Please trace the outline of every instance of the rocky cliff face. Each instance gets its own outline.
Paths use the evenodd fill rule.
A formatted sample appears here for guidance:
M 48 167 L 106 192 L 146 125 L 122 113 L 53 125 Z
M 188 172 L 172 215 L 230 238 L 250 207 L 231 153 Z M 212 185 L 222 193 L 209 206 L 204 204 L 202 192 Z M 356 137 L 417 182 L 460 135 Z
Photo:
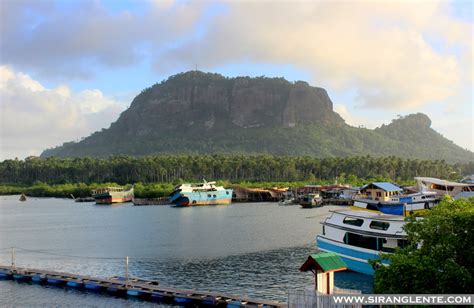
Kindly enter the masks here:
M 334 123 L 343 124 L 344 122 L 332 109 L 332 102 L 324 89 L 312 87 L 304 82 L 290 83 L 280 78 L 250 78 L 246 77 L 232 78 L 226 78 L 220 75 L 192 71 L 170 77 L 167 81 L 156 85 L 144 91 L 135 98 L 129 110 L 124 112 L 112 128 L 120 130 L 130 135 L 147 135 L 158 129 L 162 131 L 185 131 L 191 129 L 207 130 L 228 128 L 277 127 L 294 127 L 298 125 L 312 123 Z

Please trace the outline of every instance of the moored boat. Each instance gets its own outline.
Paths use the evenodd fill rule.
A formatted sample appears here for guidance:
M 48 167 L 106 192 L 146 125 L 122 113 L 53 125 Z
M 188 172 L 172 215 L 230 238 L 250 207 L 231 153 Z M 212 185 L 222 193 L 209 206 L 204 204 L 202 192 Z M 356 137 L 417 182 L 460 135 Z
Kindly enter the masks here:
M 92 196 L 95 200 L 97 204 L 104 204 L 121 203 L 133 201 L 132 200 L 134 196 L 134 191 L 133 186 L 130 190 L 126 190 L 122 187 L 108 187 L 104 188 L 100 188 L 92 191 Z
M 418 212 L 430 209 L 441 201 L 435 192 L 421 192 L 407 195 L 394 195 L 387 201 L 381 201 L 369 199 L 358 198 L 354 198 L 353 209 L 361 209 L 381 212 L 386 214 L 406 216 Z
M 312 208 L 317 207 L 322 205 L 323 200 L 318 193 L 310 193 L 303 196 L 299 203 L 303 208 Z
M 380 253 L 392 253 L 398 247 L 404 247 L 407 243 L 406 233 L 402 228 L 405 223 L 403 216 L 389 215 L 366 211 L 332 211 L 332 215 L 323 222 L 323 234 L 317 236 L 316 243 L 318 249 L 324 251 L 337 253 L 344 261 L 350 270 L 364 274 L 373 275 L 374 270 L 368 260 L 380 260 Z
M 176 206 L 181 207 L 189 206 L 210 205 L 230 204 L 232 200 L 232 189 L 226 189 L 221 186 L 216 186 L 216 182 L 208 182 L 204 181 L 203 183 L 191 184 L 183 184 L 176 186 L 170 196 L 169 201 Z

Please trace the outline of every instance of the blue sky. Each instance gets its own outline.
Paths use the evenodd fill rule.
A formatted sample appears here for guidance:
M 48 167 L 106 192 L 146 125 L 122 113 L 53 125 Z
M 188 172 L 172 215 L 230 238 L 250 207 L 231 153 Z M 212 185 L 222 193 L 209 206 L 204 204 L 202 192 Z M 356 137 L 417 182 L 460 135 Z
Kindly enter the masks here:
M 373 128 L 402 115 L 418 112 L 426 113 L 432 120 L 432 127 L 462 147 L 473 150 L 473 86 L 472 47 L 473 5 L 471 1 L 310 1 L 211 1 L 65 1 L 9 1 L 0 2 L 0 47 L 2 123 L 1 130 L 2 143 L 0 159 L 38 155 L 43 149 L 81 138 L 110 125 L 141 90 L 174 74 L 196 68 L 229 76 L 257 76 L 284 77 L 290 81 L 303 80 L 327 90 L 337 110 L 349 125 Z M 11 119 L 18 115 L 32 120 L 21 128 Z

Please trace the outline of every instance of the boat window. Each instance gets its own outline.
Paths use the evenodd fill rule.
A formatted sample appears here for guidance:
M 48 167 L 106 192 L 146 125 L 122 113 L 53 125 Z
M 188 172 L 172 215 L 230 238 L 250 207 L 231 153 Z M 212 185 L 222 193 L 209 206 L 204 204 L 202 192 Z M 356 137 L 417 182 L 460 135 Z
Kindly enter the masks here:
M 227 196 L 229 193 L 227 190 L 226 192 Z
M 375 250 L 381 250 L 383 246 L 383 239 L 370 236 L 366 236 L 349 232 L 348 231 L 345 235 L 344 239 L 344 243 L 349 245 L 368 249 Z
M 216 198 L 216 195 L 214 193 L 213 197 Z
M 397 242 L 397 246 L 401 248 L 403 248 L 407 246 L 408 246 L 408 240 L 404 239 L 398 239 Z
M 209 199 L 211 196 L 210 194 L 207 195 Z
M 383 230 L 387 230 L 389 228 L 390 224 L 386 222 L 378 221 L 372 221 L 369 226 L 372 229 Z
M 363 223 L 363 220 L 361 219 L 350 217 L 345 217 L 343 221 L 344 224 L 347 224 L 361 227 Z

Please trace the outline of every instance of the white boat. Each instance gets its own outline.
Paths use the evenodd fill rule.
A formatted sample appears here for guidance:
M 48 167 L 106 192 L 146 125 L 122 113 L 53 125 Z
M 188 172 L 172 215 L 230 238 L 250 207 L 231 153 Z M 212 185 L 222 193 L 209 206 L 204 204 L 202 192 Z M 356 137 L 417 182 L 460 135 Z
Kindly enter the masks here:
M 284 206 L 291 206 L 297 204 L 297 202 L 295 198 L 286 198 L 284 199 L 283 199 L 279 201 L 279 205 Z
M 350 270 L 364 274 L 373 275 L 374 271 L 372 265 L 367 261 L 380 259 L 380 253 L 392 253 L 398 247 L 404 247 L 407 243 L 407 237 L 405 232 L 402 228 L 405 223 L 402 216 L 382 214 L 368 211 L 332 211 L 332 215 L 323 222 L 323 234 L 317 236 L 316 241 L 317 248 L 322 251 L 337 253 L 344 261 Z
M 216 182 L 208 182 L 204 180 L 202 183 L 187 183 L 176 186 L 170 195 L 169 202 L 174 204 L 179 207 L 189 206 L 208 205 L 231 204 L 233 189 L 226 189 L 222 186 L 216 186 Z
M 429 191 L 437 193 L 439 196 L 443 196 L 446 194 L 452 196 L 450 197 L 455 197 L 463 192 L 469 194 L 469 192 L 474 192 L 474 184 L 470 183 L 459 183 L 435 178 L 427 177 L 415 177 L 416 182 L 415 189 L 419 191 Z
M 401 195 L 392 195 L 388 201 L 381 201 L 369 199 L 359 198 L 354 199 L 353 209 L 360 209 L 376 211 L 387 214 L 406 216 L 415 212 L 430 209 L 434 206 L 439 203 L 440 199 L 436 192 L 423 191 L 418 193 Z

